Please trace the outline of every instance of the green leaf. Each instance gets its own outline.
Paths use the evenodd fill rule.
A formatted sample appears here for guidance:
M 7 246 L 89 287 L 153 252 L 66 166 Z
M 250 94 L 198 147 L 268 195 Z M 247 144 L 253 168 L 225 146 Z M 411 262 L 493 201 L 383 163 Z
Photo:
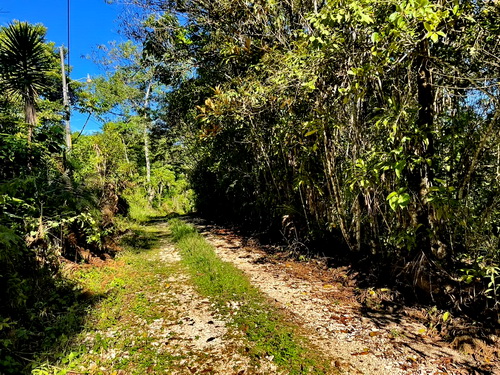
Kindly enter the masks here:
M 373 43 L 377 43 L 382 39 L 381 35 L 377 32 L 374 32 L 371 37 Z
M 389 16 L 389 20 L 390 22 L 394 22 L 400 17 L 400 13 L 399 12 L 395 12 L 393 13 Z
M 370 24 L 374 22 L 373 18 L 370 16 L 366 14 L 362 13 L 360 13 L 361 21 L 367 24 Z
M 397 195 L 397 192 L 391 192 L 387 197 L 386 199 L 389 200 L 391 200 L 393 197 Z
M 402 172 L 406 165 L 406 161 L 404 160 L 400 160 L 400 161 L 396 163 L 394 167 L 396 175 L 398 179 L 401 177 Z
M 442 315 L 442 319 L 444 323 L 445 322 L 449 319 L 450 315 L 450 314 L 448 311 L 446 312 Z
M 409 204 L 410 200 L 410 195 L 407 193 L 403 193 L 405 194 L 400 195 L 398 199 L 398 205 L 402 208 L 406 207 Z

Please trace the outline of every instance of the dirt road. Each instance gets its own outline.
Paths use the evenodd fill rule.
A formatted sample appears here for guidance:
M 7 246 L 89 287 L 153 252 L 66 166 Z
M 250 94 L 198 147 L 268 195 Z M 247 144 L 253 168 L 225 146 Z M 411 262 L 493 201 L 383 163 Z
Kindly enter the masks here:
M 355 288 L 342 280 L 347 277 L 342 269 L 326 269 L 321 262 L 309 261 L 296 261 L 284 258 L 278 254 L 270 254 L 247 239 L 239 236 L 228 230 L 195 220 L 191 221 L 215 248 L 218 256 L 223 260 L 233 264 L 245 272 L 253 284 L 279 305 L 283 312 L 300 325 L 312 342 L 322 349 L 326 357 L 332 358 L 336 367 L 346 374 L 392 375 L 401 374 L 500 374 L 498 349 L 471 338 L 461 338 L 465 342 L 456 341 L 452 344 L 465 351 L 469 350 L 470 355 L 462 354 L 429 330 L 418 319 L 418 310 L 409 309 L 396 312 L 368 310 L 359 303 L 355 293 Z M 378 291 L 364 291 L 369 294 Z

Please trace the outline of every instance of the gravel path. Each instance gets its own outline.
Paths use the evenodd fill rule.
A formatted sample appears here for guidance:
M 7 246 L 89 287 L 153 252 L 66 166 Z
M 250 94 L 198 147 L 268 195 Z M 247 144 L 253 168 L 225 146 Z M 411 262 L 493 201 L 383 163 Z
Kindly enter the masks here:
M 257 246 L 249 244 L 247 240 L 227 230 L 221 229 L 205 224 L 201 221 L 194 221 L 197 228 L 215 248 L 219 257 L 225 261 L 230 262 L 245 272 L 253 284 L 279 305 L 288 316 L 304 327 L 312 343 L 323 349 L 325 355 L 345 374 L 389 375 L 410 374 L 500 374 L 498 363 L 498 351 L 492 354 L 496 359 L 496 363 L 492 363 L 478 354 L 476 357 L 462 355 L 445 343 L 430 335 L 424 325 L 402 313 L 379 313 L 364 311 L 353 294 L 353 288 L 347 288 L 341 283 L 335 281 L 338 277 L 333 277 L 332 270 L 323 271 L 318 263 L 276 260 Z
M 171 375 L 184 374 L 277 374 L 276 367 L 272 362 L 264 358 L 258 363 L 245 356 L 245 344 L 241 337 L 227 326 L 227 322 L 221 320 L 210 301 L 200 296 L 189 282 L 189 277 L 180 262 L 181 258 L 174 245 L 164 244 L 161 249 L 159 260 L 173 266 L 179 271 L 165 279 L 157 280 L 167 285 L 168 291 L 164 296 L 156 296 L 156 298 L 163 298 L 168 295 L 168 304 L 172 310 L 169 315 L 174 317 L 167 320 L 160 319 L 148 327 L 148 335 L 157 338 L 155 342 L 159 351 L 163 350 L 174 356 L 178 355 L 186 357 L 177 364 L 178 369 L 172 372 Z

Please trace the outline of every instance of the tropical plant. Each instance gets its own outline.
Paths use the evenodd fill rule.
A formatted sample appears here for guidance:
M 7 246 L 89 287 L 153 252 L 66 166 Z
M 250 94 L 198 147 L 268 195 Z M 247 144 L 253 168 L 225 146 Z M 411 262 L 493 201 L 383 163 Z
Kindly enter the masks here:
M 495 21 L 500 11 L 497 2 L 408 0 L 403 2 L 370 0 L 292 1 L 216 2 L 135 1 L 145 15 L 130 34 L 144 43 L 144 61 L 157 63 L 158 77 L 172 88 L 166 94 L 162 118 L 169 126 L 185 130 L 184 145 L 189 146 L 195 161 L 190 177 L 197 194 L 198 209 L 205 214 L 233 220 L 272 233 L 282 233 L 289 243 L 310 246 L 322 244 L 320 251 L 335 258 L 341 252 L 366 254 L 355 258 L 375 260 L 390 278 L 402 280 L 436 299 L 440 293 L 432 285 L 444 285 L 454 293 L 469 289 L 460 284 L 461 269 L 489 269 L 499 264 L 498 239 L 495 231 L 500 220 L 498 167 L 499 159 L 498 82 L 499 28 Z M 487 276 L 479 279 L 483 293 L 474 297 L 488 305 L 493 289 Z
M 42 90 L 50 86 L 48 76 L 54 65 L 54 55 L 45 42 L 45 28 L 40 25 L 32 25 L 26 22 L 15 22 L 1 28 L 0 33 L 0 84 L 6 94 L 13 98 L 21 100 L 24 106 L 24 112 L 25 120 L 28 125 L 28 143 L 31 143 L 33 136 L 33 130 L 37 123 L 36 100 Z

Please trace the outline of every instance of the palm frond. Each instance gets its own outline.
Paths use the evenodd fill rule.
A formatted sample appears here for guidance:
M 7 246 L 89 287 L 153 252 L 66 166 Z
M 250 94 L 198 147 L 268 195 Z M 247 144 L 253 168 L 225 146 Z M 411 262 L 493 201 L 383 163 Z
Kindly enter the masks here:
M 48 85 L 47 74 L 52 68 L 50 55 L 44 38 L 45 32 L 41 27 L 29 24 L 25 22 L 15 22 L 2 29 L 0 39 L 0 84 L 5 93 L 10 96 L 20 97 L 24 100 L 28 99 L 32 100 L 38 96 L 38 92 Z

